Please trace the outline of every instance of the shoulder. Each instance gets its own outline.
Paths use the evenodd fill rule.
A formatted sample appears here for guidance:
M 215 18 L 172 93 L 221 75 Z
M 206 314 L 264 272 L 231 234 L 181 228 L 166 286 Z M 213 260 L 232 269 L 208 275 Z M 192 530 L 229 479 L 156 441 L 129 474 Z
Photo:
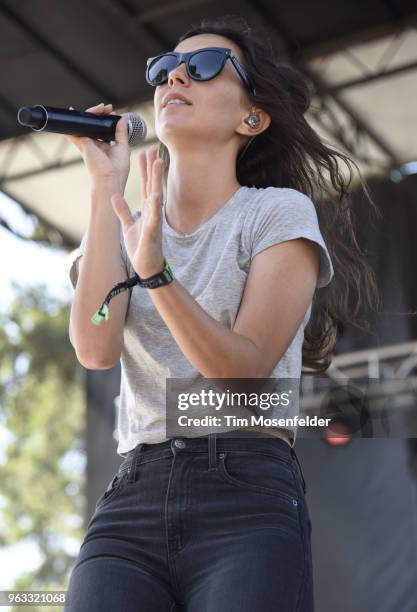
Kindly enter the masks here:
M 253 200 L 252 208 L 254 213 L 264 211 L 280 209 L 287 211 L 312 213 L 316 213 L 316 208 L 314 203 L 310 197 L 301 191 L 291 188 L 286 187 L 282 188 L 278 187 L 269 187 L 258 189 Z
M 293 188 L 288 188 L 269 187 L 263 188 L 255 189 L 252 195 L 250 206 L 248 211 L 247 230 L 254 232 L 258 228 L 270 223 L 277 224 L 282 228 L 294 228 L 309 227 L 314 230 L 318 230 L 318 218 L 315 204 L 309 196 Z
M 309 196 L 295 189 L 287 188 L 268 187 L 261 189 L 257 189 L 250 206 L 250 212 L 245 234 L 245 239 L 244 243 L 252 258 L 261 251 L 275 244 L 298 238 L 306 238 L 320 245 L 320 255 L 321 265 L 318 286 L 324 286 L 330 282 L 334 272 L 330 256 L 321 231 L 315 204 Z

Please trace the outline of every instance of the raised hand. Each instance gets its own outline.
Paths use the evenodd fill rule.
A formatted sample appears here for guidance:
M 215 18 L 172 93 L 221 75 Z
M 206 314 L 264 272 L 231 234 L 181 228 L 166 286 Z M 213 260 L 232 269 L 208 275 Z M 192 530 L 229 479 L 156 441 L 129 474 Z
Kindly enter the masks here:
M 135 221 L 126 200 L 120 193 L 114 194 L 111 198 L 113 208 L 120 221 L 123 233 L 126 251 L 136 273 L 143 279 L 162 271 L 164 264 L 162 250 L 162 215 L 163 193 L 163 161 L 157 157 L 158 145 L 154 145 L 139 153 L 140 186 L 143 204 L 140 217 Z

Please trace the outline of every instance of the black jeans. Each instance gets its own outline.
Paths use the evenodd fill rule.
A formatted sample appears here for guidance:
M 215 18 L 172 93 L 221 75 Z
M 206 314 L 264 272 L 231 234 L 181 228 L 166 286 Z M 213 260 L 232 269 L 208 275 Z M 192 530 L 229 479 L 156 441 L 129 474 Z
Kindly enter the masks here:
M 272 437 L 226 438 L 213 434 L 204 437 L 171 439 L 157 444 L 140 444 L 128 454 L 97 503 L 69 581 L 66 612 L 171 612 L 176 611 L 197 612 L 314 612 L 313 593 L 310 518 L 305 497 L 305 482 L 295 451 L 282 439 Z

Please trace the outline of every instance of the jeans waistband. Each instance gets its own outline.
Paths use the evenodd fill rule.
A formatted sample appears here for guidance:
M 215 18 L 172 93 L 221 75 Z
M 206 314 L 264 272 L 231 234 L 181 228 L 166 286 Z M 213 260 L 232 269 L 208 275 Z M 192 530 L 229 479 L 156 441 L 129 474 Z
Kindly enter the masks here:
M 282 459 L 291 463 L 295 455 L 294 449 L 286 442 L 282 439 L 277 437 L 266 437 L 252 436 L 246 437 L 220 436 L 215 433 L 204 436 L 190 438 L 184 437 L 173 438 L 159 443 L 140 443 L 133 449 L 127 452 L 125 459 L 122 465 L 126 466 L 131 463 L 130 459 L 134 458 L 136 465 L 142 463 L 164 456 L 169 456 L 178 449 L 178 451 L 196 453 L 205 452 L 209 454 L 210 468 L 214 468 L 216 464 L 216 453 L 230 451 L 252 451 L 265 452 L 277 455 Z
M 141 443 L 126 453 L 125 458 L 119 469 L 119 473 L 122 474 L 127 471 L 131 479 L 135 478 L 136 466 L 146 462 L 169 456 L 178 451 L 196 453 L 208 453 L 209 469 L 216 469 L 217 457 L 217 452 L 238 451 L 253 451 L 270 453 L 289 463 L 296 461 L 301 479 L 304 493 L 306 493 L 306 484 L 300 462 L 294 448 L 280 438 L 271 436 L 261 437 L 257 434 L 245 437 L 231 436 L 223 436 L 212 432 L 210 435 L 190 438 L 184 437 L 172 438 L 160 443 Z

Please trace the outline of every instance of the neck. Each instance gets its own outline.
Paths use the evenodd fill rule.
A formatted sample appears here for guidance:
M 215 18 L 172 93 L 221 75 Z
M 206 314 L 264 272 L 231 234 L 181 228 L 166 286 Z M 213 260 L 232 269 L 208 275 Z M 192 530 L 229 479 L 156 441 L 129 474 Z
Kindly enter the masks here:
M 237 180 L 235 169 L 235 151 L 223 149 L 223 153 L 219 153 L 217 146 L 215 153 L 207 149 L 194 151 L 191 146 L 187 152 L 179 154 L 175 151 L 170 151 L 170 165 L 167 180 L 166 209 L 166 215 L 168 223 L 175 231 L 185 234 L 191 233 L 216 213 L 233 195 L 241 186 Z

